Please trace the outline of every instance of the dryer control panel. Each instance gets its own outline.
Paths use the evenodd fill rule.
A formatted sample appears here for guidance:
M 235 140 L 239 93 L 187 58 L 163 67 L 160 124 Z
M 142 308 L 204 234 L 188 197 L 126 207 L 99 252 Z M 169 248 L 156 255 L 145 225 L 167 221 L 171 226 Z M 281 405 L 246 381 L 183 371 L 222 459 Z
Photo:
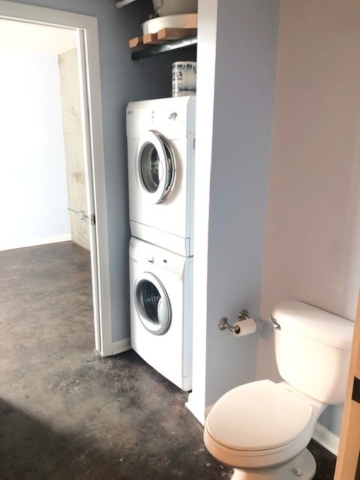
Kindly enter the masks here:
M 147 130 L 154 130 L 158 131 L 168 139 L 186 138 L 188 136 L 195 136 L 196 102 L 196 96 L 186 96 L 182 97 L 175 97 L 135 102 L 129 103 L 127 109 L 127 137 L 140 138 Z

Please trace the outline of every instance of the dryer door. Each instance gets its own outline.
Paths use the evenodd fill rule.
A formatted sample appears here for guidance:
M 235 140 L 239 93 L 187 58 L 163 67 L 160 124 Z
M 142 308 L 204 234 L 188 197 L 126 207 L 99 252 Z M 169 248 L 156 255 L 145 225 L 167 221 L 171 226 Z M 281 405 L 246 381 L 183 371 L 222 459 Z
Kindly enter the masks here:
M 136 281 L 134 290 L 135 294 L 134 302 L 140 320 L 144 327 L 151 333 L 155 335 L 163 335 L 169 328 L 171 321 L 171 306 L 169 298 L 164 287 L 158 278 L 153 274 L 145 272 L 138 277 Z
M 172 192 L 175 180 L 175 161 L 173 151 L 165 139 L 157 132 L 153 131 L 149 131 L 141 138 L 139 146 L 136 172 L 142 193 L 146 196 L 149 203 L 154 204 L 161 203 L 167 199 Z

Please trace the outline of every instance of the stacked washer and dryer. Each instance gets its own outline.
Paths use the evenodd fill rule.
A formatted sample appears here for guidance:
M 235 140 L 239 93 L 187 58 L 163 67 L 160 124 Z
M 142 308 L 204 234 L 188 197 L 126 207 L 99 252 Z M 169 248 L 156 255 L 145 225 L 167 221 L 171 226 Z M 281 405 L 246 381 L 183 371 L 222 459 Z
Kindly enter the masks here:
M 195 119 L 196 101 L 194 96 L 178 97 L 129 103 L 127 110 L 129 196 L 131 237 L 130 246 L 130 268 L 131 346 L 146 362 L 184 391 L 192 390 L 192 333 L 193 225 L 195 137 Z

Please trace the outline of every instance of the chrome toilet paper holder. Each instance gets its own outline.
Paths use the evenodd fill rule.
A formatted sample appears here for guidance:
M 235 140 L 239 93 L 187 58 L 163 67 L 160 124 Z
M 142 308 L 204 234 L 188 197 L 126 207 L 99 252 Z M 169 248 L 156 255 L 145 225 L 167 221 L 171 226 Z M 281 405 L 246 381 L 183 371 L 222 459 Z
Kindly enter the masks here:
M 222 331 L 226 329 L 230 330 L 231 332 L 236 334 L 240 333 L 240 326 L 238 325 L 230 325 L 228 322 L 228 318 L 224 317 L 219 320 L 218 325 L 218 329 Z M 238 321 L 242 321 L 246 320 L 251 318 L 250 317 L 249 313 L 247 310 L 243 310 L 238 313 Z

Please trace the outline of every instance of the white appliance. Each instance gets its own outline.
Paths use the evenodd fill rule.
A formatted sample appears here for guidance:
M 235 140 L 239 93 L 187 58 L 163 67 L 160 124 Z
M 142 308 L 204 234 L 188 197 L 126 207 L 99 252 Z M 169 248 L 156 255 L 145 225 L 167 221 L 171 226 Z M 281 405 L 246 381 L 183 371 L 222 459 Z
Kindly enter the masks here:
M 129 250 L 130 266 L 131 338 L 131 346 L 145 361 L 165 377 L 184 391 L 191 391 L 192 383 L 192 280 L 193 258 L 186 258 L 132 237 Z
M 161 99 L 130 103 L 127 108 L 128 165 L 129 185 L 130 225 L 132 235 L 184 256 L 193 256 L 193 221 L 195 137 L 195 117 L 196 101 L 194 96 Z
M 283 301 L 276 306 L 270 318 L 275 328 L 275 352 L 280 374 L 285 381 L 280 383 L 274 383 L 269 380 L 263 380 L 236 387 L 225 394 L 215 403 L 206 420 L 204 434 L 205 445 L 212 455 L 221 462 L 234 468 L 233 480 L 295 480 L 299 478 L 309 480 L 315 476 L 316 466 L 314 458 L 306 448 L 312 436 L 317 420 L 328 404 L 338 404 L 344 402 L 354 326 L 355 323 L 312 306 L 296 301 Z

